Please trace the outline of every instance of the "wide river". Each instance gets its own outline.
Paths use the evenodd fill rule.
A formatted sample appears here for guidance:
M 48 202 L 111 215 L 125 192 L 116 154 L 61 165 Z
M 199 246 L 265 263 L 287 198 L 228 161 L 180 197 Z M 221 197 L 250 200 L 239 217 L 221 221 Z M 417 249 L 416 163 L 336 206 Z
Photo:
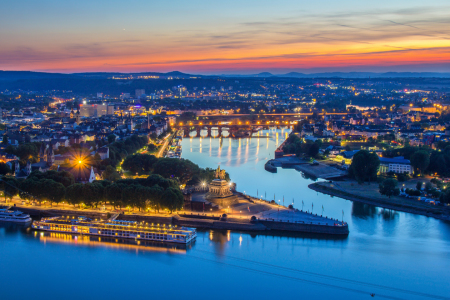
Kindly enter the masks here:
M 264 171 L 264 163 L 274 155 L 274 150 L 286 137 L 288 129 L 274 129 L 260 132 L 261 137 L 248 139 L 188 138 L 183 140 L 183 157 L 189 159 L 203 167 L 215 168 L 219 165 L 228 172 L 239 190 L 251 195 L 257 195 L 289 204 L 316 212 L 349 222 L 349 237 L 336 239 L 307 235 L 286 235 L 254 234 L 235 232 L 201 231 L 195 244 L 185 250 L 158 246 L 99 242 L 89 238 L 66 235 L 44 235 L 19 226 L 0 225 L 0 281 L 1 299 L 245 299 L 370 299 L 374 298 L 397 299 L 450 299 L 450 224 L 445 222 L 422 216 L 382 209 L 316 193 L 306 187 L 312 181 L 293 169 L 279 169 L 277 175 Z

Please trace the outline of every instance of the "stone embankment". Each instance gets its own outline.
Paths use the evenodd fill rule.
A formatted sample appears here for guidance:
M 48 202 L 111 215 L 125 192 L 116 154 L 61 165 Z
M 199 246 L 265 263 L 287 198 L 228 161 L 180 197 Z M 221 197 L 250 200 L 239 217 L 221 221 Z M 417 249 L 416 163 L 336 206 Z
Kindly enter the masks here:
M 197 228 L 219 230 L 254 231 L 281 231 L 303 233 L 313 233 L 331 235 L 349 235 L 348 225 L 338 221 L 302 212 L 302 221 L 298 220 L 278 220 L 271 218 L 251 220 L 244 218 L 222 218 L 217 216 L 213 216 L 197 214 L 178 214 L 163 216 L 132 214 L 122 214 L 117 217 L 123 220 L 141 221 L 153 223 L 162 223 Z M 47 209 L 19 207 L 12 208 L 29 214 L 35 218 L 41 217 L 60 216 L 86 216 L 93 219 L 107 219 L 107 212 L 99 212 L 72 210 Z
M 299 158 L 294 156 L 284 156 L 278 158 L 267 161 L 265 165 L 265 170 L 273 173 L 277 173 L 277 167 L 286 168 L 293 168 L 306 174 L 313 177 L 317 178 L 328 179 L 341 177 L 346 175 L 346 171 L 343 171 L 323 163 L 318 163 L 312 164 L 308 161 Z
M 386 200 L 377 199 L 369 195 L 365 196 L 355 194 L 326 182 L 319 182 L 308 185 L 308 187 L 313 190 L 321 193 L 330 195 L 353 201 L 359 202 L 389 209 L 432 217 L 438 219 L 450 221 L 450 217 L 449 210 L 444 207 L 434 206 L 426 207 L 421 203 L 417 203 L 413 200 L 410 200 L 410 203 L 404 201 L 400 203 L 386 198 Z

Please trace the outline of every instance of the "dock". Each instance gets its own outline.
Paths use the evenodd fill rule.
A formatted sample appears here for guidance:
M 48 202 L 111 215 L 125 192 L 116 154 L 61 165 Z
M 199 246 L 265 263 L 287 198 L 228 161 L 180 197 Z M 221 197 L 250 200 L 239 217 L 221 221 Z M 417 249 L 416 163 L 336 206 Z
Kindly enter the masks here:
M 274 209 L 265 209 L 264 204 L 252 206 L 252 216 L 246 215 L 241 218 L 235 216 L 228 218 L 222 216 L 225 214 L 208 214 L 184 212 L 165 216 L 137 214 L 114 214 L 109 218 L 118 217 L 122 220 L 167 224 L 205 229 L 218 230 L 227 230 L 257 232 L 265 232 L 270 231 L 273 235 L 277 232 L 304 233 L 311 233 L 329 235 L 348 235 L 349 231 L 348 224 L 335 219 L 328 218 L 297 210 L 279 207 L 279 212 Z M 71 216 L 85 216 L 94 219 L 109 219 L 106 212 L 97 212 L 74 210 L 43 209 L 19 207 L 12 208 L 17 209 L 34 217 Z

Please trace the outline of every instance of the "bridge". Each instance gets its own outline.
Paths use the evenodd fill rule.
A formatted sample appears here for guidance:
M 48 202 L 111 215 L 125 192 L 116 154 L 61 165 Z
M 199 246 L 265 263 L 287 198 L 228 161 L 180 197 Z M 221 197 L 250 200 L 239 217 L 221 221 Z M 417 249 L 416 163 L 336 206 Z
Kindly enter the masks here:
M 218 129 L 218 136 L 222 136 L 222 131 L 224 130 L 228 131 L 231 136 L 235 137 L 240 130 L 241 133 L 247 131 L 251 134 L 257 128 L 264 128 L 276 126 L 284 126 L 293 127 L 301 120 L 312 116 L 314 114 L 312 113 L 277 113 L 258 115 L 243 114 L 221 115 L 198 115 L 196 120 L 182 121 L 178 121 L 175 123 L 170 123 L 172 127 L 183 130 L 184 134 L 184 137 L 189 137 L 189 134 L 192 130 L 197 132 L 197 137 L 199 137 L 202 130 L 207 130 L 207 136 L 210 137 L 212 129 Z M 345 113 L 329 113 L 329 115 L 348 115 Z M 328 113 L 320 113 L 317 115 L 328 115 Z
M 207 136 L 210 137 L 213 129 L 218 130 L 218 136 L 222 136 L 222 131 L 228 131 L 231 136 L 235 137 L 238 132 L 247 132 L 251 135 L 252 132 L 257 131 L 256 129 L 260 129 L 277 126 L 278 127 L 284 126 L 293 128 L 299 121 L 271 121 L 267 120 L 261 121 L 256 120 L 254 121 L 242 121 L 238 120 L 228 121 L 205 121 L 197 120 L 195 121 L 182 122 L 178 122 L 172 126 L 183 131 L 184 133 L 184 137 L 189 137 L 189 133 L 193 130 L 197 132 L 196 136 L 200 138 L 200 132 L 203 130 L 207 130 Z

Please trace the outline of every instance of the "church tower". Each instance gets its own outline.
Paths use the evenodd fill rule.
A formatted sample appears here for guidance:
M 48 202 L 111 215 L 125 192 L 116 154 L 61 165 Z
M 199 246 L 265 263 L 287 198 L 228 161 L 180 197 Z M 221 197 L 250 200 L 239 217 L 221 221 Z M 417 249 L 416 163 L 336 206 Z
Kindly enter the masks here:
M 39 158 L 41 163 L 42 162 L 46 161 L 46 157 L 45 153 L 46 147 L 45 142 L 43 142 L 42 141 L 41 146 L 39 153 Z
M 16 161 L 15 164 L 15 175 L 17 176 L 19 174 L 20 170 L 20 166 L 18 161 Z
M 26 167 L 26 173 L 28 177 L 31 173 L 31 163 L 28 159 Z
M 55 161 L 53 149 L 51 145 L 50 144 L 47 150 L 47 162 L 51 167 L 54 163 L 54 159 Z
M 80 112 L 78 109 L 76 116 L 76 124 L 79 125 L 81 123 Z

